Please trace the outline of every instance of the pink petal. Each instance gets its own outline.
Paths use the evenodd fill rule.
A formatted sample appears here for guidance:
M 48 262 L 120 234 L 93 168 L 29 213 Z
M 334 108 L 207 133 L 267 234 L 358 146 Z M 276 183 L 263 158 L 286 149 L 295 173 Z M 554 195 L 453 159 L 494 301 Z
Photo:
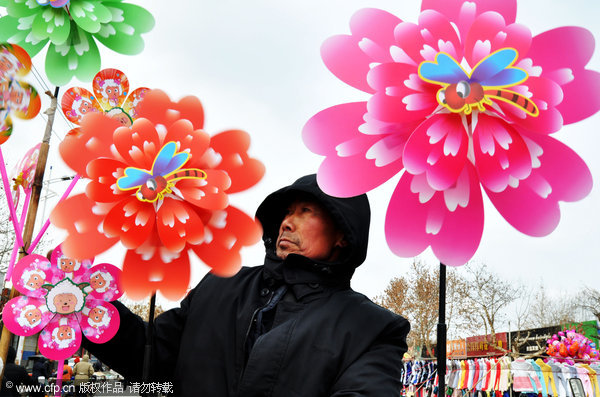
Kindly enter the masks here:
M 594 36 L 586 29 L 579 27 L 570 26 L 553 29 L 542 33 L 533 38 L 530 50 L 526 56 L 531 58 L 535 65 L 540 65 L 543 69 L 543 73 L 562 68 L 579 69 L 584 68 L 591 58 L 594 51 Z
M 558 201 L 576 201 L 581 199 L 591 192 L 592 182 L 591 173 L 581 158 L 572 150 L 558 141 L 548 136 L 530 133 L 520 130 L 521 135 L 525 138 L 529 146 L 538 145 L 544 153 L 538 158 L 542 165 L 533 170 L 531 176 L 520 183 L 517 188 L 508 188 L 500 194 L 485 190 L 491 201 L 505 219 L 519 231 L 532 236 L 544 236 L 552 232 L 558 224 L 560 217 L 560 212 Z
M 475 152 L 476 165 L 482 185 L 493 192 L 501 192 L 514 180 L 522 180 L 530 175 L 532 167 L 532 160 L 527 145 L 516 130 L 506 123 L 498 119 L 481 114 L 478 121 L 473 137 Z
M 338 35 L 327 39 L 321 46 L 321 56 L 326 66 L 335 76 L 349 85 L 358 89 L 372 94 L 374 91 L 367 83 L 366 76 L 370 69 L 370 63 L 374 61 L 358 47 L 358 43 L 356 37 Z
M 365 193 L 384 183 L 403 169 L 401 159 L 382 167 L 376 167 L 374 160 L 365 159 L 364 155 L 344 158 L 335 158 L 329 157 L 325 159 L 319 168 L 317 175 L 319 186 L 327 193 L 334 196 L 343 197 L 349 197 Z
M 358 129 L 364 122 L 363 118 L 366 112 L 366 102 L 356 102 L 337 105 L 323 110 L 311 117 L 304 126 L 302 132 L 302 137 L 304 142 L 308 149 L 318 154 L 325 155 L 331 155 L 336 153 L 336 146 L 346 141 L 362 135 Z
M 461 59 L 463 55 L 460 39 L 452 26 L 446 16 L 434 10 L 424 10 L 419 16 L 419 23 L 420 35 L 426 44 L 430 46 L 438 52 L 443 50 L 456 59 Z M 434 58 L 424 57 L 422 52 L 421 59 L 433 60 Z M 418 41 L 413 38 L 416 43 Z
M 85 275 L 85 281 L 91 284 L 87 290 L 89 298 L 106 301 L 112 301 L 120 298 L 123 294 L 121 287 L 121 270 L 115 266 L 107 263 L 100 263 L 88 269 Z
M 494 52 L 503 48 L 513 48 L 517 50 L 518 54 L 525 54 L 528 52 L 532 38 L 529 29 L 522 25 L 518 24 L 512 24 L 507 26 L 503 17 L 499 14 L 495 12 L 486 12 L 476 18 L 468 33 L 465 43 L 465 56 L 471 67 L 473 67 L 485 57 Z M 481 51 L 482 46 L 481 43 L 486 43 L 486 51 Z
M 419 197 L 419 191 L 413 191 L 420 185 L 426 189 L 426 183 L 412 183 L 422 177 L 404 173 L 390 201 L 386 218 L 386 238 L 389 246 L 395 254 L 404 257 L 411 257 L 419 254 L 428 246 L 432 247 L 434 253 L 439 260 L 446 265 L 457 266 L 465 264 L 474 254 L 479 244 L 483 230 L 483 204 L 480 190 L 475 172 L 472 166 L 468 164 L 460 178 L 455 191 L 437 192 L 426 202 L 420 202 Z M 449 203 L 452 208 L 457 202 L 458 204 L 453 210 L 449 209 Z M 453 196 L 462 197 L 458 202 Z
M 561 113 L 564 119 L 564 124 L 569 124 L 580 121 L 589 117 L 596 113 L 600 108 L 600 95 L 597 94 L 600 92 L 600 73 L 588 70 L 581 70 L 576 72 L 575 76 L 575 80 L 563 86 L 562 87 L 565 99 L 557 108 Z
M 38 340 L 38 346 L 41 354 L 52 360 L 63 360 L 73 355 L 79 348 L 81 344 L 82 336 L 77 316 L 74 313 L 69 315 L 56 315 L 48 324 L 40 334 Z
M 366 8 L 358 11 L 353 15 L 350 21 L 350 29 L 353 36 L 360 38 L 367 38 L 385 48 L 388 48 L 394 44 L 394 28 L 403 21 L 394 15 L 383 10 L 372 8 Z
M 57 271 L 45 257 L 37 254 L 32 254 L 24 257 L 16 263 L 13 272 L 12 279 L 15 289 L 22 294 L 32 297 L 39 298 L 45 297 L 47 290 L 41 287 L 45 284 L 51 283 L 55 272 Z
M 2 314 L 2 318 L 5 325 L 14 335 L 27 336 L 33 335 L 41 331 L 55 315 L 49 311 L 44 298 L 37 298 L 21 296 L 9 300 L 5 305 Z
M 370 64 L 374 62 L 388 62 L 392 60 L 388 50 L 394 42 L 394 27 L 402 21 L 395 16 L 379 9 L 363 9 L 355 13 L 350 22 L 352 35 L 340 35 L 332 37 L 325 41 L 321 48 L 321 56 L 327 68 L 341 80 L 354 87 L 366 92 L 374 92 L 366 83 L 366 76 L 370 68 Z
M 424 87 L 424 84 L 421 82 L 419 87 L 412 86 L 411 81 L 411 75 L 417 75 L 417 70 L 416 66 L 392 62 L 378 65 L 371 70 L 370 71 L 367 76 L 367 81 L 372 88 L 377 91 L 383 91 L 390 87 L 398 87 L 399 90 L 403 90 L 404 95 L 403 95 L 401 91 L 396 94 L 398 96 L 402 96 L 415 92 L 415 88 Z
M 464 168 L 469 144 L 469 140 L 459 116 L 445 113 L 434 115 L 418 127 L 407 142 L 404 152 L 404 165 L 411 174 L 415 175 L 426 173 L 427 181 L 434 190 L 444 190 L 455 184 L 456 180 Z
M 79 315 L 79 323 L 86 338 L 95 343 L 104 343 L 112 339 L 119 329 L 120 321 L 119 311 L 110 303 L 94 299 L 87 299 L 85 307 Z
M 409 108 L 411 101 L 401 97 L 387 95 L 382 92 L 378 92 L 370 98 L 367 104 L 368 112 L 375 118 L 381 121 L 392 123 L 404 123 L 419 120 L 423 120 L 435 110 L 435 107 L 419 110 L 412 110 Z
M 464 38 L 475 17 L 487 11 L 495 11 L 502 15 L 507 24 L 514 23 L 517 9 L 516 0 L 483 0 L 461 1 L 435 0 L 423 0 L 421 10 L 432 9 L 442 13 L 451 21 L 456 22 L 462 38 Z

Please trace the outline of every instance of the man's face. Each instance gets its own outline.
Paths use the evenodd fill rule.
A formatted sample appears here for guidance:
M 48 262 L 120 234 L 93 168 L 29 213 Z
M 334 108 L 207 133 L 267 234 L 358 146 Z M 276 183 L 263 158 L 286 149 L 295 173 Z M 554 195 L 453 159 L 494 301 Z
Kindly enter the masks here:
M 339 249 L 345 245 L 342 232 L 337 229 L 331 217 L 322 206 L 315 202 L 306 200 L 297 200 L 289 204 L 287 212 L 280 226 L 276 247 L 276 254 L 281 258 L 286 258 L 288 254 L 292 253 L 301 255 L 311 259 L 326 261 L 334 261 L 339 253 Z

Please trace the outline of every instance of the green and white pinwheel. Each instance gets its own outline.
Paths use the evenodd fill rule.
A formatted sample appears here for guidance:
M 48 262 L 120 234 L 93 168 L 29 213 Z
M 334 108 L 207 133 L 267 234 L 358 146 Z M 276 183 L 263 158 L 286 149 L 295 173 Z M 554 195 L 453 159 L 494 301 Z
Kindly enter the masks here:
M 61 7 L 57 7 L 57 2 L 29 0 L 0 0 L 0 7 L 5 7 L 7 15 L 0 17 L 0 42 L 5 41 L 17 44 L 25 49 L 32 57 L 41 51 L 50 42 L 45 61 L 45 69 L 48 79 L 57 86 L 67 84 L 74 76 L 83 81 L 91 81 L 102 65 L 96 41 L 97 40 L 112 50 L 122 54 L 131 55 L 138 54 L 143 50 L 144 42 L 141 35 L 150 31 L 154 25 L 154 17 L 142 7 L 117 0 L 69 0 Z

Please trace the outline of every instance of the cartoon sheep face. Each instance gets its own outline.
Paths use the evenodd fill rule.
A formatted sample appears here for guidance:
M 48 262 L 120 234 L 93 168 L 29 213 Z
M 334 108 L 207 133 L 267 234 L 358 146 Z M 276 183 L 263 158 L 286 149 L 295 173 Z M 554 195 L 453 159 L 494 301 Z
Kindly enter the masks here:
M 66 314 L 81 311 L 84 305 L 86 294 L 82 290 L 87 284 L 76 285 L 68 278 L 62 280 L 54 286 L 46 286 L 49 290 L 49 291 L 46 297 L 46 302 L 49 309 L 52 313 Z
M 88 315 L 88 322 L 90 326 L 98 328 L 103 327 L 108 327 L 110 322 L 110 317 L 107 309 L 102 306 L 98 306 L 92 309 L 91 309 Z
M 92 273 L 90 277 L 90 285 L 96 292 L 103 293 L 107 291 L 113 278 L 108 272 L 97 271 Z
M 66 257 L 61 257 L 59 260 L 59 268 L 65 273 L 71 273 L 78 270 L 80 268 L 81 264 L 80 262 L 70 258 Z
M 63 324 L 56 328 L 52 332 L 52 340 L 57 344 L 59 348 L 64 349 L 68 348 L 71 343 L 75 340 L 75 333 L 72 327 L 68 325 Z
M 42 287 L 43 284 L 45 283 L 46 275 L 42 270 L 38 269 L 28 270 L 24 271 L 21 277 L 24 287 L 31 291 L 34 291 Z
M 33 305 L 26 305 L 23 309 L 17 318 L 17 322 L 24 327 L 34 328 L 41 323 L 42 313 L 40 309 Z

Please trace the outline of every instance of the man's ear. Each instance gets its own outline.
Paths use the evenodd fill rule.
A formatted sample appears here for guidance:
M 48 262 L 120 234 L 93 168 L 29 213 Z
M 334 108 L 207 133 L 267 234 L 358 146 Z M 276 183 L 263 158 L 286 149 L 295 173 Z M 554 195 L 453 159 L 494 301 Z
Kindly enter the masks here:
M 336 241 L 334 245 L 334 247 L 339 248 L 344 248 L 348 246 L 348 243 L 343 235 L 341 235 Z

